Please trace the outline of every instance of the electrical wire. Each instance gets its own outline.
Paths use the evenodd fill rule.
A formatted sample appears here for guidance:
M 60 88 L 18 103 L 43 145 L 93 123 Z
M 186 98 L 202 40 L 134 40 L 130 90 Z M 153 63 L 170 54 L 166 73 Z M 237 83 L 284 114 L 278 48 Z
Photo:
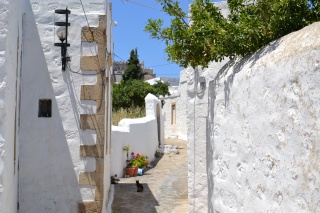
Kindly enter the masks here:
M 173 63 L 168 63 L 166 64 L 155 65 L 149 66 L 147 67 L 157 67 L 170 65 Z M 127 61 L 125 60 L 117 55 L 117 54 L 114 53 L 114 57 L 115 56 L 123 61 Z
M 151 7 L 147 5 L 132 1 L 133 0 L 122 0 L 123 3 L 126 4 L 129 2 L 133 3 L 137 5 L 151 9 L 162 12 L 166 13 L 165 12 L 165 11 L 155 8 Z M 180 16 L 180 18 L 191 18 L 187 16 L 183 17 Z M 187 26 L 189 26 L 184 20 L 183 21 Z M 177 15 L 176 11 L 175 12 Z
M 155 10 L 157 11 L 164 12 L 163 10 L 160 10 L 156 8 L 151 7 L 147 5 L 142 4 L 137 2 L 135 2 L 131 0 L 127 0 L 125 1 L 130 2 L 140 6 Z
M 94 61 L 97 63 L 99 71 L 97 73 L 93 74 L 85 74 L 79 72 L 81 71 L 80 67 L 78 71 L 77 71 L 72 70 L 69 63 L 69 65 L 67 65 L 67 70 L 73 73 L 86 76 L 95 75 L 102 73 L 100 72 L 105 72 L 105 69 L 100 69 L 100 65 L 98 56 L 96 46 L 95 49 L 95 54 L 94 54 L 92 49 L 89 47 L 91 54 L 97 58 L 98 59 Z M 89 30 L 93 38 L 93 32 L 91 30 L 87 15 L 85 11 L 84 6 L 82 0 L 79 0 L 81 4 L 83 12 L 85 16 L 88 27 Z M 82 32 L 82 35 L 85 37 L 86 41 L 90 41 L 89 40 L 84 32 Z M 81 43 L 81 49 L 82 51 L 82 41 Z M 82 52 L 81 51 L 81 56 L 82 56 Z
M 167 64 L 156 65 L 152 66 L 147 66 L 150 67 L 158 67 L 162 66 L 171 65 L 171 63 L 167 63 Z
M 82 6 L 83 12 L 85 16 L 87 22 L 88 28 L 93 38 L 93 32 L 91 30 L 90 25 L 88 20 L 87 15 L 85 11 L 84 6 L 82 2 L 82 0 L 79 0 Z M 99 64 L 97 64 L 100 69 L 100 66 L 98 58 L 97 50 L 95 47 L 95 54 L 96 52 L 95 56 L 97 57 L 97 63 Z M 90 40 L 86 37 L 85 33 L 82 32 L 83 36 L 85 37 L 88 42 Z M 94 55 L 91 48 L 89 48 L 92 54 L 93 55 Z
M 114 57 L 115 56 L 123 61 L 127 61 L 123 59 L 114 53 Z
M 82 6 L 83 11 L 88 25 L 88 27 L 90 27 L 87 16 L 86 17 L 86 13 L 83 5 L 82 0 L 79 0 Z
M 100 71 L 96 73 L 88 74 L 80 73 L 80 69 L 79 71 L 74 71 L 70 68 L 70 64 L 69 67 L 67 64 L 67 67 L 68 71 L 73 73 L 76 74 L 86 76 L 90 76 L 97 75 L 103 72 L 105 72 L 105 69 L 101 70 Z

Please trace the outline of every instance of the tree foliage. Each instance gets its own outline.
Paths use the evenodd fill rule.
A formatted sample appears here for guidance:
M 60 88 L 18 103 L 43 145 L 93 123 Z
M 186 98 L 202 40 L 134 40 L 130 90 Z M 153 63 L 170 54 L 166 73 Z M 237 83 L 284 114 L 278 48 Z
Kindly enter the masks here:
M 145 74 L 140 66 L 138 56 L 137 49 L 132 49 L 130 53 L 130 57 L 127 63 L 128 66 L 123 75 L 123 80 L 126 81 L 130 79 L 136 79 L 141 80 L 144 78 L 144 74 Z
M 159 81 L 155 84 L 151 85 L 148 83 L 141 80 L 131 79 L 127 81 L 122 81 L 118 84 L 114 84 L 113 89 L 113 110 L 117 111 L 122 108 L 127 109 L 133 107 L 138 107 L 145 108 L 145 98 L 149 92 L 150 93 L 158 97 L 160 96 L 170 95 L 168 86 L 168 83 L 164 83 Z
M 312 23 L 320 20 L 320 4 L 318 0 L 228 0 L 228 6 L 231 13 L 226 17 L 223 16 L 219 8 L 214 5 L 210 0 L 193 0 L 193 4 L 190 7 L 189 17 L 180 7 L 178 1 L 170 0 L 157 0 L 163 6 L 163 11 L 172 17 L 170 26 L 163 28 L 163 20 L 159 19 L 155 20 L 149 19 L 145 31 L 149 32 L 151 37 L 157 39 L 165 41 L 169 61 L 173 61 L 184 67 L 201 65 L 206 67 L 210 61 L 220 61 L 226 57 L 233 57 L 239 55 L 243 56 L 254 52 L 274 40 L 294 31 L 298 30 Z M 189 25 L 187 22 L 188 17 L 191 20 Z
M 145 97 L 150 93 L 158 97 L 161 96 L 170 95 L 169 88 L 169 84 L 159 81 L 155 84 L 151 85 L 148 83 L 143 81 L 144 74 L 139 64 L 138 54 L 137 53 L 137 49 L 135 49 L 130 52 L 130 57 L 128 61 L 127 60 L 128 67 L 125 71 L 123 78 L 119 84 L 113 84 L 113 92 L 112 96 L 113 104 L 113 110 L 116 111 L 120 110 L 121 108 L 124 109 L 134 108 L 138 107 L 143 108 L 145 107 Z

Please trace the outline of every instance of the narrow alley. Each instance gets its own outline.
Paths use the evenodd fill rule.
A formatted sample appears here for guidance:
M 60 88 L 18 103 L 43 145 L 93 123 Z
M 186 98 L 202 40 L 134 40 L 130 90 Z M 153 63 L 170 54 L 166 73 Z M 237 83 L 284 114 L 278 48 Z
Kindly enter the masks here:
M 188 206 L 188 196 L 187 179 L 188 171 L 187 142 L 182 140 L 172 139 L 166 139 L 165 144 L 178 146 L 179 154 L 165 154 L 156 160 L 159 160 L 154 168 L 147 168 L 143 176 L 139 176 L 127 178 L 120 178 L 119 184 L 114 184 L 114 197 L 112 207 L 112 213 L 180 213 L 187 212 Z M 144 192 L 137 192 L 136 180 L 140 181 L 144 188 Z

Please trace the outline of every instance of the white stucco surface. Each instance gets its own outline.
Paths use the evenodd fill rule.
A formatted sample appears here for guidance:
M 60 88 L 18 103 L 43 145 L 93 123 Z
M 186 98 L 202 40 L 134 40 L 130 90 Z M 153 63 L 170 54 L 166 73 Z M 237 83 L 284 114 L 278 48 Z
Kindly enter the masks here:
M 162 109 L 164 117 L 164 134 L 165 138 L 178 138 L 183 140 L 187 140 L 187 131 L 188 127 L 187 114 L 187 77 L 185 71 L 180 71 L 180 80 L 178 88 L 174 88 L 170 91 L 171 95 L 169 96 L 159 98 L 165 102 Z M 172 112 L 172 104 L 175 104 L 175 122 L 176 123 L 172 122 L 173 117 Z
M 79 148 L 80 144 L 95 145 L 95 131 L 80 129 L 79 114 L 93 114 L 97 110 L 93 101 L 80 101 L 80 89 L 81 85 L 95 84 L 96 80 L 96 75 L 86 76 L 75 73 L 79 71 L 80 63 L 80 57 L 84 55 L 96 55 L 95 43 L 81 42 L 81 28 L 88 25 L 87 19 L 91 27 L 98 27 L 98 15 L 106 13 L 106 1 L 102 0 L 92 1 L 82 1 L 87 15 L 86 19 L 80 3 L 66 0 L 62 1 L 25 1 L 23 7 L 23 48 L 21 85 L 22 89 L 21 99 L 20 148 L 20 195 L 20 212 L 78 212 L 78 202 L 85 200 L 94 200 L 94 187 L 88 186 L 79 186 L 78 179 L 79 172 L 84 171 L 90 172 L 95 171 L 95 158 L 80 158 Z M 69 46 L 67 54 L 71 57 L 70 70 L 61 71 L 61 52 L 60 47 L 54 47 L 54 42 L 59 42 L 55 32 L 54 21 L 60 21 L 66 19 L 64 15 L 54 13 L 54 9 L 64 9 L 68 6 L 71 13 L 68 18 L 70 23 L 68 39 Z M 38 109 L 39 99 L 52 99 L 52 118 L 38 118 Z M 110 164 L 110 160 L 106 158 L 106 162 Z M 105 188 L 106 194 L 109 188 Z M 104 186 L 109 187 L 109 183 Z
M 18 147 L 18 139 L 16 134 L 18 130 L 18 126 L 15 121 L 19 119 L 19 105 L 17 102 L 19 99 L 19 79 L 16 77 L 20 75 L 20 63 L 21 39 L 21 9 L 18 1 L 13 0 L 11 1 L 1 1 L 0 4 L 0 83 L 0 213 L 12 212 L 13 213 L 17 211 L 17 158 L 19 150 Z
M 105 120 L 106 128 L 105 133 L 105 137 L 106 145 L 105 143 L 104 170 L 104 196 L 102 212 L 109 212 L 107 208 L 110 199 L 112 199 L 112 194 L 111 183 L 109 179 L 111 175 L 111 135 L 112 129 L 111 131 L 112 125 L 112 87 L 111 78 L 107 78 L 107 82 L 105 98 L 106 102 Z M 107 50 L 107 54 L 110 53 L 110 56 L 107 55 L 107 60 L 111 55 L 111 61 L 113 61 L 114 48 L 113 35 L 113 26 L 112 3 L 107 1 L 106 10 L 106 20 L 107 46 L 106 44 Z M 109 67 L 108 62 L 106 69 L 110 74 L 113 73 L 112 67 L 113 66 Z
M 155 156 L 155 153 L 158 148 L 159 143 L 158 132 L 157 116 L 157 112 L 156 108 L 161 105 L 160 101 L 153 95 L 150 94 L 145 98 L 146 102 L 146 117 L 133 119 L 123 119 L 119 122 L 119 126 L 112 126 L 112 133 L 111 156 L 111 174 L 112 176 L 116 174 L 120 177 L 123 177 L 124 173 L 123 171 L 126 166 L 126 161 L 127 159 L 126 152 L 122 150 L 126 146 L 131 146 L 131 150 L 129 152 L 129 157 L 131 157 L 131 152 L 142 154 L 148 156 L 150 162 L 154 160 Z M 163 131 L 161 131 L 160 140 L 160 145 L 163 145 Z
M 207 169 L 207 129 L 206 129 L 208 109 L 208 80 L 213 79 L 216 72 L 221 69 L 225 62 L 219 63 L 214 63 L 210 64 L 209 68 L 204 70 L 188 68 L 184 70 L 187 77 L 187 99 L 186 103 L 187 107 L 188 132 L 187 136 L 188 144 L 188 192 L 189 212 L 207 212 L 208 208 L 208 192 Z M 206 84 L 204 90 L 201 90 L 198 80 L 200 76 L 206 76 Z
M 274 42 L 250 57 L 245 59 L 217 64 L 211 64 L 208 69 L 200 71 L 200 75 L 205 77 L 207 84 L 202 96 L 194 93 L 194 73 L 190 68 L 189 88 L 188 92 L 189 98 L 188 114 L 190 121 L 188 132 L 189 152 L 189 212 L 320 212 L 319 181 L 319 123 L 320 93 L 318 89 L 320 77 L 320 40 L 318 34 L 320 27 L 320 23 L 316 23 L 299 31 L 288 35 Z

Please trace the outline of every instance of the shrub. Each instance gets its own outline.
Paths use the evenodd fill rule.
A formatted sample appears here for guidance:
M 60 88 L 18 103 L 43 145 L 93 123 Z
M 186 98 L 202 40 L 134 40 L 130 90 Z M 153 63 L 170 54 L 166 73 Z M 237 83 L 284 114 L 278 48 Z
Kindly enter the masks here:
M 118 126 L 118 124 L 122 119 L 127 118 L 141 118 L 146 116 L 146 113 L 144 108 L 138 107 L 133 107 L 126 109 L 120 108 L 119 110 L 115 111 L 112 112 L 112 124 L 116 126 Z

